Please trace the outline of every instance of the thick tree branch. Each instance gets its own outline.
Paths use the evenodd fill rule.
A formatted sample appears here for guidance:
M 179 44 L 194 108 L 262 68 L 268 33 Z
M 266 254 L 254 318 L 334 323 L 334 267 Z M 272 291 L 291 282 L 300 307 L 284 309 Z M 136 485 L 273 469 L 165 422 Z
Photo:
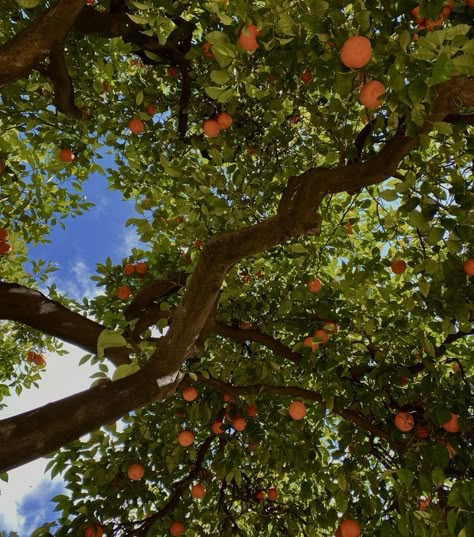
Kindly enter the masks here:
M 65 56 L 62 46 L 53 50 L 49 56 L 49 66 L 38 66 L 38 70 L 52 79 L 54 86 L 54 104 L 59 111 L 70 117 L 82 120 L 85 116 L 81 110 L 75 105 L 74 92 L 74 87 L 67 68 Z
M 29 73 L 31 69 L 48 56 L 65 38 L 72 26 L 77 16 L 85 5 L 86 0 L 59 0 L 56 4 L 43 13 L 28 26 L 0 47 L 0 87 L 5 85 Z
M 206 243 L 182 299 L 173 316 L 173 322 L 167 334 L 162 339 L 151 359 L 150 366 L 157 377 L 174 376 L 182 363 L 191 353 L 216 300 L 227 271 L 241 259 L 269 249 L 301 234 L 318 232 L 321 219 L 315 212 L 326 194 L 350 190 L 379 183 L 391 177 L 404 157 L 419 143 L 420 135 L 428 133 L 432 129 L 433 123 L 459 111 L 463 107 L 474 106 L 474 80 L 463 77 L 456 77 L 437 88 L 438 94 L 432 105 L 432 111 L 417 137 L 411 138 L 400 132 L 374 157 L 364 162 L 331 169 L 311 169 L 296 177 L 291 177 L 281 199 L 277 215 L 263 222 L 236 232 L 226 233 L 212 239 Z
M 70 310 L 58 302 L 50 299 L 38 291 L 26 288 L 18 284 L 13 284 L 0 281 L 0 319 L 19 322 L 81 348 L 92 354 L 96 354 L 98 337 L 105 327 Z M 129 362 L 130 349 L 124 347 L 108 348 L 105 353 L 114 365 L 118 366 Z
M 0 472 L 9 470 L 43 456 L 92 431 L 105 424 L 118 419 L 128 412 L 169 396 L 176 388 L 175 384 L 160 388 L 144 369 L 135 374 L 108 384 L 95 387 L 44 406 L 4 420 L 0 420 Z

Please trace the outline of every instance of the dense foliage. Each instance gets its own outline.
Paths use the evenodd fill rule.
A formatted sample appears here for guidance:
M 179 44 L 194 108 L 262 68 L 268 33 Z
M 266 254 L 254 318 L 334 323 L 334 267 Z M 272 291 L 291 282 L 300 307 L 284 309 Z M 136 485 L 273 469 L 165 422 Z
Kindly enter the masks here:
M 1 3 L 0 82 L 1 230 L 7 230 L 10 249 L 0 256 L 0 392 L 3 397 L 37 384 L 49 352 L 61 351 L 61 340 L 76 343 L 99 368 L 92 389 L 43 414 L 41 432 L 34 415 L 0 421 L 4 471 L 55 450 L 47 467 L 67 480 L 66 493 L 57 497 L 60 522 L 44 525 L 34 535 L 140 535 L 233 536 L 358 537 L 355 529 L 341 521 L 357 520 L 362 536 L 395 537 L 474 536 L 473 366 L 474 148 L 474 39 L 471 2 L 422 1 L 417 12 L 413 1 L 235 0 L 224 1 L 104 0 L 11 0 Z M 135 226 L 144 248 L 134 248 L 119 267 L 106 258 L 96 269 L 97 295 L 78 301 L 58 294 L 48 262 L 36 262 L 27 274 L 28 246 L 47 239 L 51 229 L 91 209 L 81 190 L 93 172 L 103 173 L 111 187 L 136 204 Z M 344 66 L 339 51 L 353 34 L 371 39 L 371 60 L 358 70 Z M 387 91 L 373 108 L 361 106 L 358 90 L 371 80 L 380 81 Z M 218 117 L 223 126 L 217 136 L 206 136 L 203 124 Z M 293 401 L 304 402 L 307 413 L 293 420 L 288 410 Z M 184 430 L 194 433 L 190 446 L 181 446 L 177 436 Z M 182 399 L 183 390 L 192 385 L 198 392 L 193 402 Z M 50 28 L 44 12 L 64 7 Z M 191 486 L 204 485 L 204 499 L 193 498 Z M 101 166 L 105 153 L 113 154 L 114 166 Z M 26 437 L 28 455 L 14 460 Z M 32 28 L 32 36 L 22 40 L 23 28 Z M 50 323 L 48 305 L 59 313 Z M 222 420 L 223 433 L 210 428 Z

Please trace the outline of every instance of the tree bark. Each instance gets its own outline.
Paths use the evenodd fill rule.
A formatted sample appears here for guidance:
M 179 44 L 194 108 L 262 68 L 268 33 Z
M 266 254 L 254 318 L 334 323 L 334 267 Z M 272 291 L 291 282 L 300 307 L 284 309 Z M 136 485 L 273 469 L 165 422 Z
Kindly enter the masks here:
M 97 354 L 97 339 L 105 327 L 70 310 L 58 302 L 50 299 L 38 291 L 30 289 L 20 285 L 0 281 L 0 319 L 19 322 L 81 348 L 92 354 Z M 107 348 L 105 354 L 115 366 L 129 363 L 129 354 L 133 351 L 125 347 Z
M 0 47 L 0 87 L 5 85 L 29 73 L 33 67 L 48 56 L 64 39 L 72 27 L 77 16 L 86 4 L 86 0 L 59 0 L 57 4 L 48 9 L 38 17 L 28 26 Z

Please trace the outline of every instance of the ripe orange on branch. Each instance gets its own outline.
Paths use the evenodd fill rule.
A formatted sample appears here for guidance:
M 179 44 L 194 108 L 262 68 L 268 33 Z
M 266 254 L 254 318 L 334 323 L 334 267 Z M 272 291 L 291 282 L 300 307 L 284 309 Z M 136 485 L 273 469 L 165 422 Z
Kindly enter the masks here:
M 186 447 L 191 446 L 194 442 L 194 435 L 191 431 L 187 430 L 183 430 L 178 436 L 178 442 L 181 446 Z
M 301 420 L 305 417 L 306 413 L 306 408 L 305 404 L 299 401 L 294 401 L 289 405 L 288 412 L 291 418 L 295 420 Z
M 181 536 L 184 532 L 185 528 L 184 524 L 178 521 L 174 521 L 171 526 L 170 528 L 170 532 L 173 537 L 177 537 Z
M 451 412 L 451 416 L 449 420 L 442 425 L 442 428 L 448 432 L 452 433 L 456 433 L 460 431 L 460 427 L 458 423 L 458 415 Z
M 339 527 L 340 535 L 342 537 L 360 537 L 360 527 L 358 523 L 354 520 L 350 519 L 347 519 L 342 521 Z
M 396 428 L 402 432 L 408 432 L 412 430 L 414 426 L 414 418 L 410 413 L 406 412 L 400 412 L 395 415 L 394 421 Z
M 252 24 L 243 28 L 239 36 L 239 42 L 241 47 L 245 50 L 250 51 L 254 51 L 258 48 L 258 44 L 256 38 L 259 32 L 256 25 Z
M 194 401 L 197 397 L 198 396 L 198 392 L 195 387 L 189 386 L 185 388 L 184 388 L 182 393 L 183 397 L 183 399 L 189 402 L 190 402 Z
M 463 267 L 464 272 L 469 276 L 474 276 L 474 258 L 469 258 L 464 262 Z
M 370 60 L 372 53 L 372 48 L 370 40 L 363 36 L 352 36 L 346 40 L 340 52 L 340 57 L 343 64 L 347 67 L 355 69 L 358 69 L 365 66 Z
M 136 463 L 131 465 L 128 469 L 127 474 L 130 480 L 139 480 L 143 477 L 145 472 L 144 467 L 140 464 Z
M 369 109 L 373 109 L 377 108 L 384 103 L 378 98 L 386 92 L 385 88 L 383 84 L 376 80 L 371 80 L 364 85 L 361 89 L 359 93 L 359 100 L 362 105 Z
M 104 530 L 102 526 L 97 524 L 89 524 L 84 530 L 84 537 L 102 537 Z
M 318 278 L 315 278 L 308 281 L 307 285 L 310 292 L 315 293 L 320 291 L 322 287 L 322 283 L 321 282 Z
M 402 260 L 394 260 L 391 264 L 391 269 L 394 274 L 399 275 L 406 271 L 407 266 L 406 262 Z
M 202 484 L 196 483 L 198 484 L 193 485 L 191 489 L 191 494 L 194 498 L 198 499 L 202 499 L 205 496 L 206 492 L 205 488 Z

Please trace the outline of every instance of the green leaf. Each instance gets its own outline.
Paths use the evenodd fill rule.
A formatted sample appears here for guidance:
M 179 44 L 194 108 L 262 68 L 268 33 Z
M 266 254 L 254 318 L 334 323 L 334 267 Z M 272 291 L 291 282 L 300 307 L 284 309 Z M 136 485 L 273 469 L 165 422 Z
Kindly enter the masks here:
M 442 54 L 437 60 L 434 67 L 433 71 L 432 80 L 432 84 L 438 84 L 447 80 L 451 77 L 454 71 L 454 66 L 453 62 L 446 54 Z
M 446 35 L 446 39 L 448 40 L 452 40 L 456 37 L 460 35 L 465 35 L 470 31 L 471 27 L 470 25 L 464 24 L 460 24 L 448 29 Z
M 229 81 L 230 77 L 229 73 L 227 71 L 223 70 L 212 70 L 210 76 L 212 80 L 212 81 L 219 85 L 223 85 L 227 83 Z
M 382 190 L 379 195 L 384 199 L 384 200 L 389 202 L 394 201 L 398 198 L 398 195 L 396 191 L 392 190 Z
M 123 364 L 117 367 L 113 374 L 112 379 L 114 381 L 124 378 L 133 374 L 137 372 L 140 368 L 139 364 L 135 362 L 128 364 Z
M 23 8 L 28 9 L 36 7 L 39 4 L 41 0 L 16 0 L 19 5 Z
M 98 358 L 102 358 L 104 355 L 104 350 L 108 348 L 117 347 L 123 347 L 128 345 L 126 340 L 121 334 L 117 332 L 112 330 L 104 329 L 100 334 L 97 341 L 97 354 Z
M 414 479 L 414 474 L 412 470 L 404 468 L 400 468 L 397 472 L 398 477 L 403 484 L 408 488 L 410 487 Z
M 455 57 L 452 61 L 454 68 L 454 70 L 460 72 L 458 73 L 464 74 L 470 76 L 474 76 L 474 55 L 467 55 L 465 54 L 460 56 Z

